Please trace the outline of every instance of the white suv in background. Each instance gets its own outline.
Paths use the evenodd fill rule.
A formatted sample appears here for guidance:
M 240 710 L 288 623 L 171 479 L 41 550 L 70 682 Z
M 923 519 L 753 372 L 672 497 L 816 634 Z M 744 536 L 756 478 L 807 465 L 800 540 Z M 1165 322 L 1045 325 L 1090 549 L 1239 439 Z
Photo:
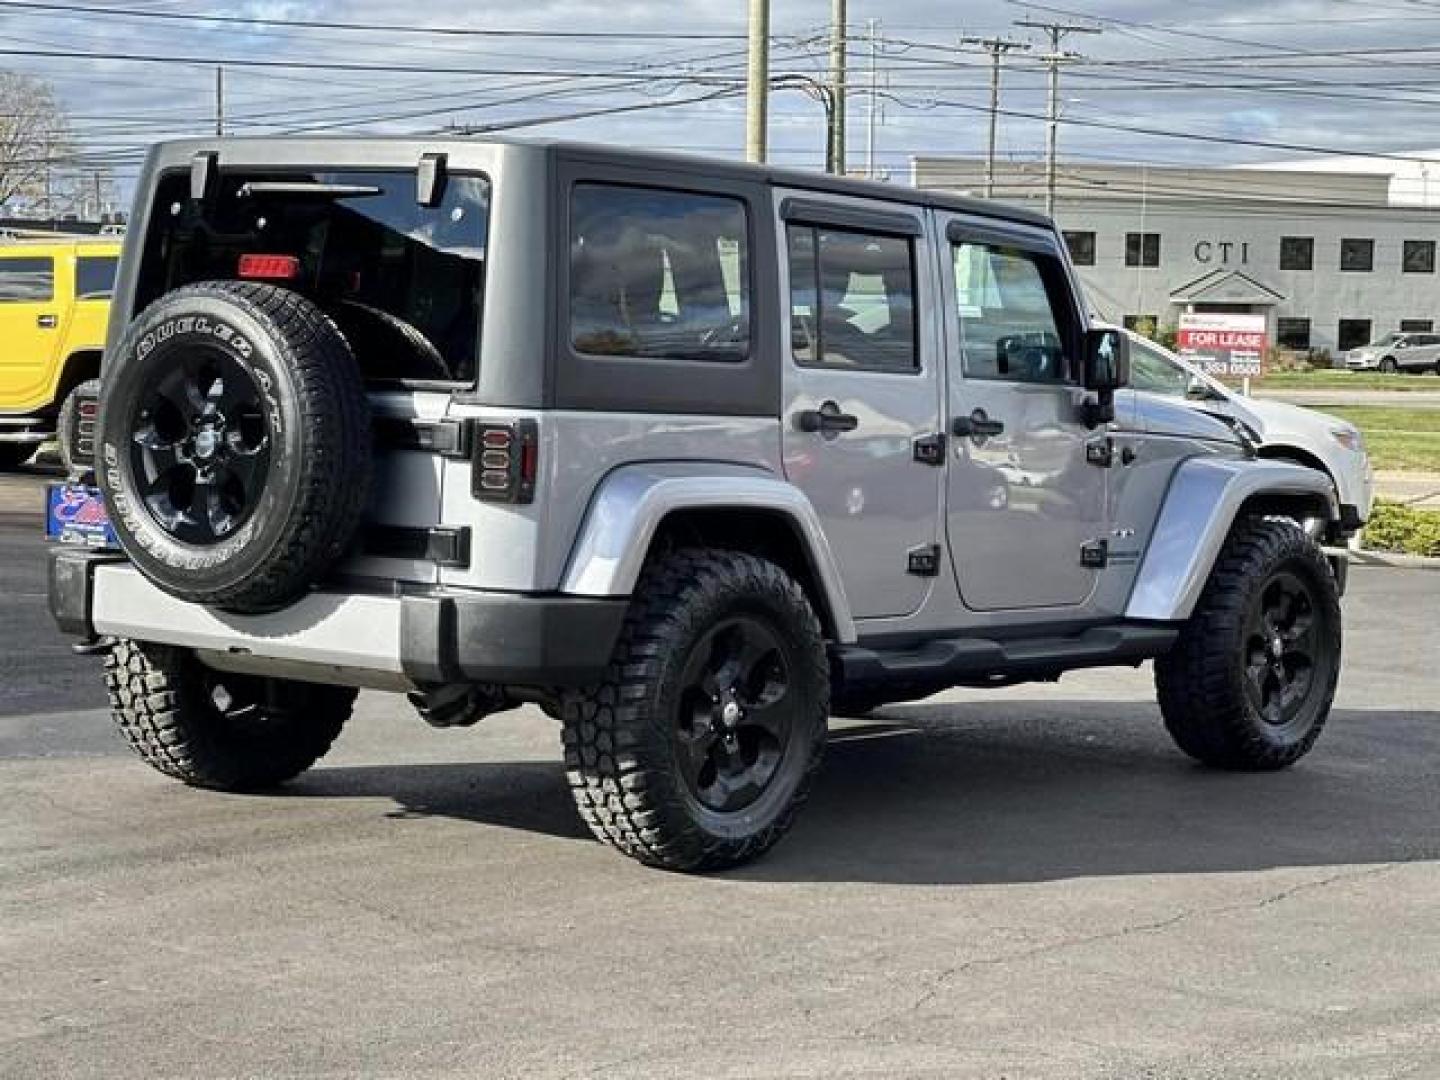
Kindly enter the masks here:
M 1262 457 L 1294 461 L 1326 472 L 1335 485 L 1343 517 L 1356 529 L 1368 519 L 1373 501 L 1373 473 L 1360 431 L 1350 423 L 1326 413 L 1279 402 L 1245 397 L 1201 371 L 1197 366 L 1143 336 L 1127 331 L 1131 342 L 1131 390 L 1183 399 L 1198 409 L 1243 423 L 1256 437 Z
M 1344 358 L 1345 366 L 1351 370 L 1378 370 L 1385 373 L 1407 371 L 1423 373 L 1433 371 L 1440 375 L 1440 334 L 1424 332 L 1390 332 L 1371 343 L 1349 351 Z

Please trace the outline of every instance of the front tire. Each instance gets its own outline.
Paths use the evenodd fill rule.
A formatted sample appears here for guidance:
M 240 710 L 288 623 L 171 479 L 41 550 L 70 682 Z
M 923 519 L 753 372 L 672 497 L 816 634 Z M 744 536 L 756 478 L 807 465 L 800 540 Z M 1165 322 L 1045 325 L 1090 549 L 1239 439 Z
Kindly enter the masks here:
M 597 838 L 648 865 L 688 871 L 735 866 L 765 853 L 788 830 L 807 795 L 823 752 L 829 700 L 829 671 L 821 627 L 800 586 L 777 565 L 748 554 L 709 549 L 685 549 L 658 558 L 643 574 L 609 669 L 599 685 L 564 694 L 562 715 L 567 772 L 579 812 Z
M 104 671 L 114 719 L 122 737 L 145 762 L 164 774 L 193 786 L 232 791 L 256 790 L 276 786 L 304 772 L 328 751 L 350 714 L 357 693 L 354 689 L 214 671 L 201 664 L 191 653 L 174 647 L 119 639 L 106 655 Z
M 1395 374 L 1398 370 L 1398 366 L 1396 360 L 1392 357 L 1387 357 L 1382 359 L 1379 365 L 1379 372 L 1386 374 Z
M 1165 724 L 1179 748 L 1206 765 L 1250 771 L 1283 769 L 1311 750 L 1326 722 L 1337 684 L 1341 657 L 1341 628 L 1337 584 L 1319 546 L 1290 519 L 1266 518 L 1240 521 L 1228 539 L 1195 610 L 1172 650 L 1155 662 L 1158 697 Z

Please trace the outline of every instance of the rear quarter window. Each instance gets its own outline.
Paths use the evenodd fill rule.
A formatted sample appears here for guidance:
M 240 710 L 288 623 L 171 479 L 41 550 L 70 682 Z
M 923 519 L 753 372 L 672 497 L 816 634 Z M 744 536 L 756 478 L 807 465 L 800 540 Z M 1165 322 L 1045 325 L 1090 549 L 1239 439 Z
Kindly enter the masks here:
M 747 360 L 750 350 L 749 252 L 744 201 L 724 196 L 584 182 L 574 187 L 571 211 L 570 266 L 570 341 L 579 354 L 735 364 Z
M 118 268 L 118 256 L 82 256 L 77 259 L 76 276 L 76 299 L 84 301 L 89 300 L 109 300 L 112 296 Z

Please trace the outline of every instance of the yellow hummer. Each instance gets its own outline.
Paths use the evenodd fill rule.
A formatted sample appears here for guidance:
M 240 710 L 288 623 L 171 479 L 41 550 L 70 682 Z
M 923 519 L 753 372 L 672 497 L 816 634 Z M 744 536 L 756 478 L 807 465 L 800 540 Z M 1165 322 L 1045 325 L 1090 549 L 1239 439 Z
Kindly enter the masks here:
M 75 389 L 98 374 L 121 243 L 120 238 L 49 234 L 23 238 L 0 234 L 0 469 L 12 468 L 29 458 L 46 438 L 77 421 Z M 62 455 L 69 440 L 61 439 Z

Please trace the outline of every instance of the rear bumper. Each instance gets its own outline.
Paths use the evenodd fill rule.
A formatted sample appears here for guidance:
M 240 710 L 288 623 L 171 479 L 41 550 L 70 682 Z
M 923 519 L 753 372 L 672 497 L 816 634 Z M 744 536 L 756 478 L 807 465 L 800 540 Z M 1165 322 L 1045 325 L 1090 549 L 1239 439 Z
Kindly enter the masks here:
M 131 565 L 113 555 L 60 547 L 50 553 L 49 592 L 51 611 L 62 631 L 86 638 L 115 636 L 187 647 L 222 658 L 226 665 L 302 678 L 308 672 L 317 680 L 397 688 L 452 682 L 473 682 L 548 687 L 586 684 L 599 678 L 610 659 L 628 606 L 628 599 L 481 592 L 449 589 L 390 594 L 314 592 L 279 612 L 243 616 L 179 600 L 154 586 Z

